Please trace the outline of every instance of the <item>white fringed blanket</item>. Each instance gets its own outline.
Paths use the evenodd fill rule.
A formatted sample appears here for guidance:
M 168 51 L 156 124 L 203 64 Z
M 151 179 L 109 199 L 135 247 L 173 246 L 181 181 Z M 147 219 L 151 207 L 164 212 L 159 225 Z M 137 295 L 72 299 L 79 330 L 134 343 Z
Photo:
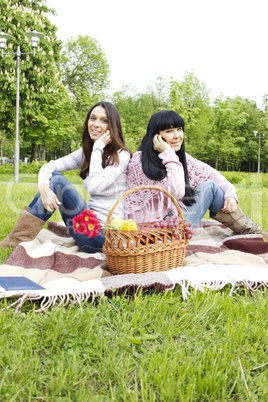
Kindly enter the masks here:
M 0 266 L 0 276 L 25 276 L 43 286 L 45 290 L 10 292 L 0 293 L 0 297 L 17 297 L 14 304 L 18 312 L 26 300 L 40 300 L 40 307 L 38 311 L 43 311 L 47 308 L 57 305 L 65 305 L 70 302 L 79 303 L 95 297 L 102 293 L 111 297 L 115 292 L 134 295 L 137 289 L 161 291 L 172 289 L 177 285 L 181 287 L 183 298 L 186 299 L 191 289 L 206 290 L 220 290 L 229 283 L 231 287 L 231 294 L 243 285 L 251 291 L 268 288 L 268 242 L 263 241 L 261 235 L 233 236 L 231 230 L 214 221 L 203 219 L 187 248 L 184 266 L 161 272 L 138 274 L 112 275 L 109 271 L 105 259 L 105 255 L 100 253 L 88 254 L 79 250 L 72 238 L 68 237 L 65 226 L 49 221 L 49 230 L 43 229 L 33 241 L 22 243 L 15 248 L 5 263 Z

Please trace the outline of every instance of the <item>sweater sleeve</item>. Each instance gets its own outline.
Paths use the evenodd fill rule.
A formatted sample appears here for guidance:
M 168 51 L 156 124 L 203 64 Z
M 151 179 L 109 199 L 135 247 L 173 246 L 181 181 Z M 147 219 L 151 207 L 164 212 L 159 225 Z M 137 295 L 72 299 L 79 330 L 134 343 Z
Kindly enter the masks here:
M 130 160 L 130 153 L 122 149 L 118 154 L 119 158 L 119 165 L 110 165 L 104 168 L 102 166 L 102 153 L 105 145 L 101 140 L 96 140 L 94 144 L 91 156 L 90 164 L 89 169 L 89 175 L 84 181 L 84 186 L 87 192 L 92 195 L 104 191 L 114 183 L 116 182 L 119 177 L 124 171 L 126 172 L 129 160 Z
M 235 186 L 230 183 L 224 176 L 215 169 L 211 167 L 210 166 L 210 171 L 209 180 L 213 180 L 224 192 L 225 194 L 225 198 L 228 197 L 232 197 L 236 199 L 236 200 L 238 204 L 238 199 L 237 194 L 235 188 Z
M 193 157 L 186 153 L 190 184 L 194 189 L 199 185 L 207 180 L 212 180 L 223 190 L 225 194 L 225 198 L 230 196 L 235 198 L 238 203 L 238 200 L 235 188 L 223 175 L 209 165 Z
M 178 200 L 184 197 L 185 193 L 185 184 L 184 169 L 178 157 L 173 149 L 169 148 L 164 151 L 158 155 L 162 162 L 165 166 L 167 171 L 167 175 L 165 180 L 163 180 L 162 185 L 168 191 Z
M 81 169 L 82 165 L 82 148 L 80 148 L 80 149 L 66 156 L 56 160 L 52 160 L 44 165 L 42 167 L 39 172 L 38 181 L 38 187 L 44 184 L 48 184 L 50 179 L 51 179 L 53 172 L 58 171 L 56 172 L 61 172 L 71 170 Z

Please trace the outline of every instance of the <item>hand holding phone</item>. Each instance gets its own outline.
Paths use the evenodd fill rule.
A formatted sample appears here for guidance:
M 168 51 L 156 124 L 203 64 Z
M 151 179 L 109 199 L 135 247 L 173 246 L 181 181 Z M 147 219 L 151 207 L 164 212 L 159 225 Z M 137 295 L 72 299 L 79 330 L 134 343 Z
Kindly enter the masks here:
M 166 143 L 166 141 L 158 134 L 156 134 L 153 139 L 153 146 L 154 150 L 155 150 L 160 153 L 166 150 L 166 149 L 170 148 L 170 145 Z

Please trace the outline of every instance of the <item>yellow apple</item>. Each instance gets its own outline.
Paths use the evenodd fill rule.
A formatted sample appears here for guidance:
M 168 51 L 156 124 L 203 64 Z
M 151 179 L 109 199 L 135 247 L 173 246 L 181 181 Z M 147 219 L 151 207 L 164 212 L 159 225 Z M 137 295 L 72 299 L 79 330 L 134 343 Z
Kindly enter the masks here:
M 125 220 L 122 225 L 121 230 L 126 231 L 133 231 L 137 230 L 137 225 L 135 221 L 131 219 L 127 219 L 129 220 Z
M 111 225 L 111 229 L 117 230 L 121 230 L 121 228 L 124 222 L 124 219 L 118 218 L 116 218 L 112 220 Z

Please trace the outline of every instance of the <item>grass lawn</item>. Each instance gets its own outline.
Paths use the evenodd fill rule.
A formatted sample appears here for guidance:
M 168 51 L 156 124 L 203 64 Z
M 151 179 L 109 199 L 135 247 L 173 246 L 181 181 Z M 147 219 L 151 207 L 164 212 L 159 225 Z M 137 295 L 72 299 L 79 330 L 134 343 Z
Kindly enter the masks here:
M 178 287 L 172 292 L 153 294 L 138 293 L 133 300 L 123 296 L 117 296 L 112 299 L 101 297 L 93 303 L 86 303 L 80 307 L 71 305 L 35 315 L 31 304 L 26 302 L 21 314 L 15 314 L 13 309 L 0 311 L 0 397 L 0 401 L 209 401 L 268 401 L 268 291 L 250 295 L 243 290 L 231 297 L 228 296 L 230 289 L 226 288 L 219 292 L 192 292 L 185 302 Z M 257 175 L 248 175 L 236 185 L 242 209 L 268 232 L 268 191 L 263 179 Z M 36 192 L 36 185 L 10 184 L 0 184 L 1 220 L 0 238 L 5 237 L 12 228 L 22 208 L 32 199 Z M 0 251 L 0 258 L 3 263 L 11 251 Z M 0 310 L 12 302 L 11 300 L 0 300 Z M 83 188 L 79 185 L 78 190 L 86 197 Z M 51 219 L 60 220 L 58 212 Z

